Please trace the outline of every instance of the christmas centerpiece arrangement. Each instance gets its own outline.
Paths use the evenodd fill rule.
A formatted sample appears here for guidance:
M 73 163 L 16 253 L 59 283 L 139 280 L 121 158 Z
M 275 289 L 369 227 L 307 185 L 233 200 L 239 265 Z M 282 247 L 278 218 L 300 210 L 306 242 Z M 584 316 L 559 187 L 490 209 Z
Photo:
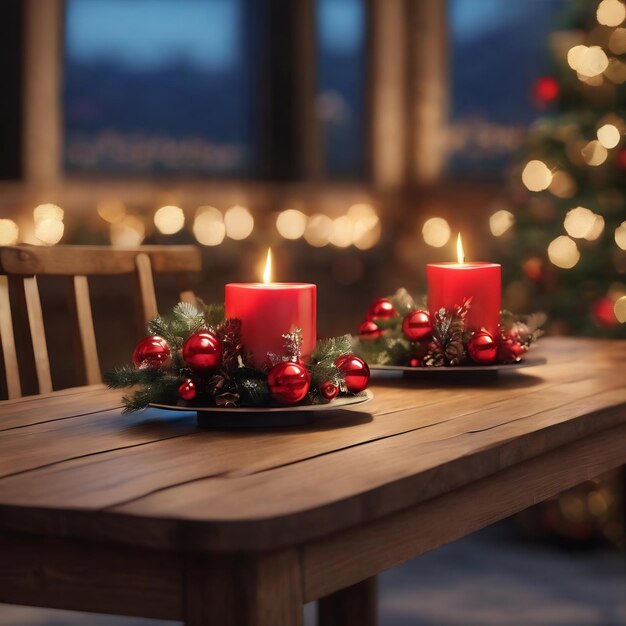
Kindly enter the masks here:
M 304 361 L 302 351 L 302 332 L 299 328 L 282 335 L 283 349 L 278 353 L 268 352 L 262 362 L 248 351 L 242 339 L 243 322 L 237 318 L 225 318 L 224 307 L 212 305 L 198 307 L 182 302 L 177 304 L 169 315 L 156 317 L 148 325 L 149 335 L 138 343 L 133 353 L 132 364 L 117 368 L 105 378 L 111 388 L 137 387 L 123 399 L 126 411 L 138 411 L 152 404 L 173 405 L 194 409 L 211 407 L 250 408 L 328 404 L 339 396 L 358 398 L 369 384 L 369 370 L 367 364 L 351 352 L 350 336 L 322 339 L 317 342 L 310 356 Z
M 484 329 L 472 330 L 466 323 L 472 304 L 471 297 L 450 308 L 440 308 L 432 314 L 425 306 L 419 306 L 405 289 L 400 289 L 392 297 L 375 300 L 367 311 L 366 318 L 359 328 L 359 336 L 355 340 L 354 351 L 372 366 L 439 367 L 476 366 L 519 363 L 541 333 L 540 327 L 546 317 L 541 314 L 517 316 L 507 311 L 502 311 L 496 333 Z

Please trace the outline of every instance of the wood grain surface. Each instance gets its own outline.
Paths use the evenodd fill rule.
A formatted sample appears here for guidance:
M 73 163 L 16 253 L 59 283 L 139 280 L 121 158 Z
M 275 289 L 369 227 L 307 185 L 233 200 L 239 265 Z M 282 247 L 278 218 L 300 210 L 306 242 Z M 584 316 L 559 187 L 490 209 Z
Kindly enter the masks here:
M 569 486 L 576 472 L 560 461 L 571 463 L 572 446 L 585 444 L 585 458 L 601 455 L 608 444 L 602 433 L 616 432 L 626 422 L 625 343 L 568 339 L 544 339 L 536 353 L 548 357 L 548 365 L 484 381 L 429 383 L 392 378 L 376 379 L 371 386 L 376 398 L 367 405 L 325 417 L 311 425 L 291 429 L 197 431 L 193 414 L 150 411 L 133 415 L 122 415 L 118 394 L 98 387 L 7 402 L 0 404 L 0 531 L 31 533 L 169 550 L 246 551 L 284 549 L 363 527 L 491 478 L 495 479 L 516 468 L 528 468 L 532 459 L 555 458 L 549 492 Z M 613 467 L 626 461 L 626 451 L 612 450 L 607 463 Z M 538 479 L 541 463 L 528 479 Z M 504 502 L 498 514 L 510 514 Z

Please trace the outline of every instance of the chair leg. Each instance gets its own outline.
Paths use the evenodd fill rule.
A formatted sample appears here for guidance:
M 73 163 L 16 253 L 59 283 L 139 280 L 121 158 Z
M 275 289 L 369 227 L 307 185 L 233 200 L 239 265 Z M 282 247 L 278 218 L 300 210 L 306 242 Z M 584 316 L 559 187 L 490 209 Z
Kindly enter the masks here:
M 377 586 L 376 577 L 372 577 L 345 589 L 341 590 L 318 600 L 318 626 L 377 626 Z
M 186 565 L 185 624 L 189 626 L 303 626 L 303 605 L 301 571 L 296 551 L 286 551 L 271 554 L 238 556 L 218 555 L 194 559 Z

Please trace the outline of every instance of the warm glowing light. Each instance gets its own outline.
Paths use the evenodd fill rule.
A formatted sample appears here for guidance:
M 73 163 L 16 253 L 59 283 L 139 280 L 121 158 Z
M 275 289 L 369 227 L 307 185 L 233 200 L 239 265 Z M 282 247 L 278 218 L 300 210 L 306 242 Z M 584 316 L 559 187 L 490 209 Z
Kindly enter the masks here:
M 605 226 L 605 222 L 604 218 L 600 215 L 596 214 L 594 217 L 594 222 L 590 230 L 584 235 L 584 239 L 591 241 L 595 240 L 599 238 L 603 231 Z
M 449 240 L 451 235 L 451 231 L 448 223 L 444 218 L 435 217 L 427 220 L 424 224 L 422 230 L 423 237 L 426 244 L 435 247 L 443 247 Z
M 33 215 L 35 223 L 48 219 L 58 221 L 62 221 L 64 217 L 64 212 L 62 208 L 54 204 L 47 203 L 36 206 L 33 211 Z
M 569 236 L 559 236 L 550 243 L 548 247 L 548 256 L 551 262 L 556 266 L 563 269 L 569 269 L 575 266 L 578 262 L 580 258 L 580 254 L 575 242 Z
M 160 208 L 156 211 L 154 218 L 154 223 L 156 227 L 162 234 L 169 235 L 179 232 L 183 228 L 185 221 L 184 211 L 178 206 L 167 205 Z
M 347 215 L 351 220 L 355 221 L 364 220 L 362 221 L 374 220 L 378 220 L 375 209 L 369 204 L 361 203 L 359 204 L 355 204 L 350 207 L 347 212 Z
M 514 223 L 514 215 L 510 211 L 504 210 L 498 210 L 489 217 L 489 224 L 491 232 L 494 236 L 499 237 L 501 236 L 511 228 Z
M 305 214 L 298 210 L 294 209 L 288 209 L 278 214 L 276 221 L 276 227 L 279 233 L 283 238 L 291 240 L 297 240 L 303 236 L 307 225 L 307 218 Z
M 328 245 L 333 227 L 333 222 L 331 218 L 323 214 L 314 214 L 309 217 L 304 235 L 305 240 L 312 246 L 317 247 L 323 247 Z
M 605 124 L 597 130 L 597 139 L 604 148 L 609 149 L 616 147 L 620 141 L 621 137 L 620 132 L 617 127 L 612 124 Z
M 98 203 L 97 208 L 98 215 L 106 222 L 113 223 L 122 219 L 126 213 L 126 208 L 124 204 L 121 200 L 113 199 L 103 200 Z
M 616 28 L 611 34 L 609 40 L 609 47 L 612 52 L 616 54 L 622 54 L 626 53 L 626 28 Z
M 210 206 L 202 206 L 197 209 L 192 229 L 194 235 L 196 239 L 201 245 L 210 246 L 216 246 L 222 243 L 226 234 L 226 229 L 221 212 L 217 208 Z
M 379 242 L 382 230 L 380 222 L 377 217 L 375 224 L 371 227 L 361 230 L 360 225 L 365 223 L 361 221 L 355 223 L 353 240 L 354 239 L 353 243 L 355 247 L 361 250 L 366 250 L 372 248 Z
M 573 70 L 577 70 L 583 55 L 588 48 L 584 45 L 580 44 L 573 47 L 568 51 L 567 56 L 567 60 L 568 64 Z
M 561 198 L 571 198 L 575 193 L 577 188 L 574 180 L 566 171 L 558 170 L 553 175 L 549 190 L 554 196 Z
M 609 80 L 616 84 L 623 84 L 626 80 L 626 64 L 617 58 L 613 57 L 609 61 L 609 65 L 604 74 Z
M 338 247 L 343 248 L 349 247 L 353 241 L 353 224 L 349 217 L 346 215 L 336 218 L 332 223 L 332 227 L 329 239 L 332 244 Z
M 614 235 L 616 244 L 623 250 L 626 250 L 626 221 L 624 221 L 615 229 L 615 233 Z
M 265 265 L 263 273 L 263 283 L 267 284 L 271 283 L 272 259 L 271 248 L 268 248 Z
M 596 14 L 598 23 L 605 26 L 614 27 L 618 26 L 623 22 L 626 17 L 626 6 L 618 0 L 602 0 L 598 6 Z
M 39 242 L 46 245 L 56 245 L 61 239 L 64 232 L 64 225 L 62 221 L 52 218 L 46 218 L 40 220 L 35 223 L 34 235 Z
M 591 166 L 598 166 L 605 162 L 608 156 L 608 153 L 605 147 L 597 140 L 593 140 L 581 149 L 581 154 L 586 163 Z
M 19 229 L 17 224 L 13 220 L 7 219 L 0 219 L 0 245 L 13 245 L 17 243 L 19 234 Z
M 457 255 L 457 260 L 459 264 L 463 264 L 465 261 L 465 257 L 462 242 L 461 235 L 462 234 L 458 233 L 456 245 Z
M 249 210 L 242 206 L 237 205 L 228 209 L 224 216 L 224 222 L 226 230 L 226 235 L 230 238 L 236 240 L 241 240 L 245 239 L 252 233 L 254 226 L 254 219 Z
M 626 296 L 622 296 L 615 302 L 614 307 L 614 312 L 615 316 L 620 323 L 626 323 Z
M 110 234 L 111 242 L 114 247 L 125 248 L 136 247 L 142 244 L 145 234 L 145 226 L 143 221 L 138 217 L 131 215 L 127 215 L 122 219 L 110 225 Z
M 594 227 L 596 215 L 587 208 L 579 206 L 568 211 L 564 220 L 564 228 L 570 237 L 579 238 L 586 238 Z
M 548 188 L 552 181 L 552 173 L 546 164 L 539 160 L 532 160 L 527 163 L 522 172 L 522 182 L 530 191 L 537 192 L 542 191 Z
M 608 57 L 604 51 L 600 46 L 590 46 L 581 52 L 577 59 L 576 71 L 583 76 L 588 77 L 594 77 L 600 75 L 607 69 L 609 62 Z

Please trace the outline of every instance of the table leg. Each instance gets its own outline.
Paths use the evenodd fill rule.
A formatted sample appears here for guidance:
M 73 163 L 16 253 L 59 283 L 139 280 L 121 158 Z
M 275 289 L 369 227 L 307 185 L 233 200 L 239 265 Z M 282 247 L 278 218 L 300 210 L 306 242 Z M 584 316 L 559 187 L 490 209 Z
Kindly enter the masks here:
M 191 558 L 186 566 L 185 583 L 185 625 L 190 626 L 303 626 L 303 616 L 302 577 L 297 552 L 294 550 L 268 554 L 250 555 L 213 555 Z
M 318 626 L 377 626 L 377 588 L 376 577 L 371 577 L 361 582 L 323 598 L 318 601 Z

